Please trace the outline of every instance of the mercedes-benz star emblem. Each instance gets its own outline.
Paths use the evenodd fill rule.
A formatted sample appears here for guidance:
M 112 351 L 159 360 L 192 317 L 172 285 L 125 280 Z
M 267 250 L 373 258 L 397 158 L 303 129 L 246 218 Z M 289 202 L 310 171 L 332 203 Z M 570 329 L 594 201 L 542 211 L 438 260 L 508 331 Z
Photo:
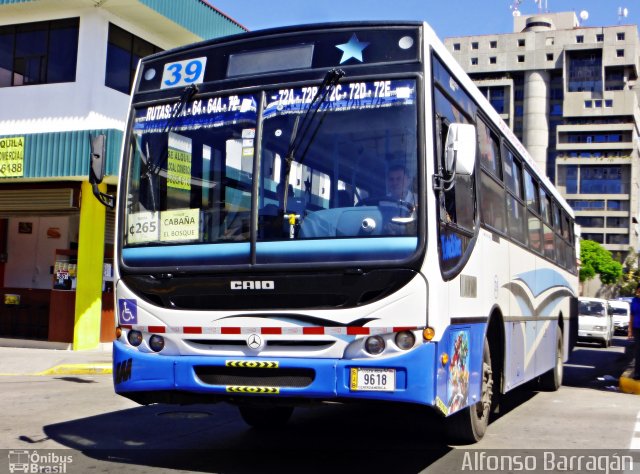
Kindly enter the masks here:
M 260 337 L 256 334 L 252 334 L 247 338 L 247 343 L 248 347 L 255 350 L 259 349 L 262 345 L 262 341 Z

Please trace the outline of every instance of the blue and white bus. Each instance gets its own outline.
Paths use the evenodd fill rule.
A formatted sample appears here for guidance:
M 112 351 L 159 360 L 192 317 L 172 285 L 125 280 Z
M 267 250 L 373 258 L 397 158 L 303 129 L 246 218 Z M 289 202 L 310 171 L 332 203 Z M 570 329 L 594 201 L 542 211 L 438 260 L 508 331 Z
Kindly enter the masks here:
M 414 22 L 309 25 L 245 33 L 156 54 L 141 60 L 134 87 L 123 152 L 117 206 L 115 288 L 118 325 L 113 357 L 115 392 L 143 404 L 227 401 L 238 405 L 243 419 L 255 427 L 285 423 L 299 402 L 379 401 L 428 406 L 441 413 L 452 440 L 474 442 L 483 436 L 496 397 L 534 378 L 546 389 L 558 389 L 569 346 L 571 300 L 578 294 L 572 210 L 426 24 Z M 94 182 L 101 181 L 100 156 L 96 155 Z

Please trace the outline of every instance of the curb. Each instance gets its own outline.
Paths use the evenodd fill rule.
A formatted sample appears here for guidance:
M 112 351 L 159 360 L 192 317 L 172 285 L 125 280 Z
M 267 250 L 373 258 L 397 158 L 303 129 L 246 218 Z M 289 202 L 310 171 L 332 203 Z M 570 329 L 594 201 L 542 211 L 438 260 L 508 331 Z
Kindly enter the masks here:
M 621 376 L 619 380 L 619 387 L 622 392 L 627 393 L 640 395 L 640 380 L 636 380 L 632 378 Z
M 94 363 L 92 364 L 61 364 L 40 372 L 32 373 L 0 373 L 0 376 L 38 376 L 61 375 L 112 375 L 112 363 Z
M 96 363 L 94 364 L 64 364 L 58 365 L 44 371 L 37 373 L 33 375 L 105 375 L 112 374 L 112 363 Z

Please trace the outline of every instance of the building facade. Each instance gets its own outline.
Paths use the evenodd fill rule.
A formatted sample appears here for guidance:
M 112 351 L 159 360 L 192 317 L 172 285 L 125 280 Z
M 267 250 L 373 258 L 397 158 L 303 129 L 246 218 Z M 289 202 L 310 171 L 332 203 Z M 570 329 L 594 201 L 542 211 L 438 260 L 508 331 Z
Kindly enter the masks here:
M 70 344 L 76 349 L 90 349 L 113 339 L 112 257 L 114 236 L 114 215 L 99 204 L 92 194 L 88 181 L 90 137 L 100 134 L 106 135 L 106 179 L 100 190 L 116 193 L 119 160 L 131 88 L 139 58 L 158 51 L 197 41 L 242 32 L 246 29 L 203 0 L 182 0 L 178 2 L 159 0 L 0 0 L 0 185 L 0 282 L 3 300 L 0 305 L 0 337 L 44 340 Z
M 447 47 L 528 149 L 541 170 L 545 171 L 575 211 L 577 223 L 581 226 L 582 238 L 597 241 L 622 260 L 630 248 L 638 249 L 639 189 L 639 141 L 640 113 L 637 88 L 639 52 L 638 34 L 636 25 L 621 25 L 602 27 L 580 27 L 574 12 L 514 17 L 514 33 L 450 38 L 444 40 Z

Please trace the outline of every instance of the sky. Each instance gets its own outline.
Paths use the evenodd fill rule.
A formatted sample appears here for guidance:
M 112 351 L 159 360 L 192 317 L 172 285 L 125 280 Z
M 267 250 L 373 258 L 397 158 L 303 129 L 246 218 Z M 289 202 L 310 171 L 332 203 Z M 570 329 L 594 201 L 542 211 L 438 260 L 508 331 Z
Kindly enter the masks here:
M 416 20 L 428 22 L 442 40 L 447 37 L 508 33 L 513 32 L 513 5 L 516 0 L 245 0 L 207 0 L 214 6 L 250 30 L 307 23 L 360 20 Z M 582 11 L 588 12 L 588 18 L 581 22 L 581 26 L 610 26 L 620 24 L 640 24 L 640 2 L 636 0 L 542 0 L 542 10 L 553 13 L 571 11 L 579 16 Z M 520 0 L 519 11 L 523 14 L 534 14 L 540 10 L 535 0 Z M 620 21 L 618 14 L 618 8 L 627 8 L 628 16 Z

